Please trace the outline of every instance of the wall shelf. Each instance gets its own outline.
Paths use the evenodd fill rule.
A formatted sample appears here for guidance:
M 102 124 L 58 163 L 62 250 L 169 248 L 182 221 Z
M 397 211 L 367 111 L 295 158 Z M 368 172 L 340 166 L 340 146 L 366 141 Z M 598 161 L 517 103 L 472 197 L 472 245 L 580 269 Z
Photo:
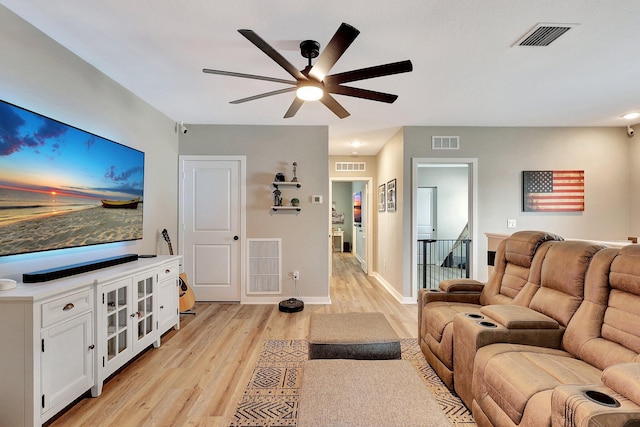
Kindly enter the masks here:
M 286 187 L 292 187 L 301 188 L 301 183 L 299 182 L 287 182 L 281 181 L 283 182 L 272 182 L 273 187 L 278 188 L 279 186 Z
M 291 189 L 292 188 L 298 189 L 301 188 L 301 183 L 296 181 L 297 182 L 288 182 L 280 181 L 278 182 L 271 182 L 272 186 L 276 189 L 279 189 L 279 187 L 287 188 Z M 302 207 L 298 206 L 272 206 L 271 208 L 273 212 L 282 211 L 293 211 L 300 212 Z
M 301 207 L 287 206 L 272 206 L 272 210 L 274 211 L 285 210 L 294 210 L 299 212 L 301 211 Z

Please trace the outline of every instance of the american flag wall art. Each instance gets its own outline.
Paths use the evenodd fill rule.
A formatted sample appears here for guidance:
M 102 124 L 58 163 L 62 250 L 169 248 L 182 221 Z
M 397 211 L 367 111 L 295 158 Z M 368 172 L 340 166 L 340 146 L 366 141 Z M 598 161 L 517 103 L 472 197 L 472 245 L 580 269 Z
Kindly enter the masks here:
M 523 211 L 528 212 L 575 212 L 584 211 L 584 170 L 558 170 L 556 171 L 523 171 Z

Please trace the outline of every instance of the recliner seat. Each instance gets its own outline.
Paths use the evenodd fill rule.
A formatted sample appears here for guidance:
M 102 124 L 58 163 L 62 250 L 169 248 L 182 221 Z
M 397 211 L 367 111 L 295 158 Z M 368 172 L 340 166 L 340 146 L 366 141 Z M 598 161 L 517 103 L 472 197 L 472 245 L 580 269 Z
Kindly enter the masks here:
M 418 336 L 421 349 L 426 359 L 449 389 L 453 390 L 453 318 L 460 313 L 478 313 L 482 306 L 492 304 L 509 304 L 528 305 L 538 288 L 541 265 L 533 261 L 537 253 L 544 253 L 550 245 L 545 242 L 562 241 L 562 237 L 549 233 L 538 231 L 523 231 L 515 233 L 500 243 L 496 253 L 494 272 L 486 284 L 471 279 L 454 279 L 441 282 L 439 291 L 421 290 L 419 294 L 418 315 Z

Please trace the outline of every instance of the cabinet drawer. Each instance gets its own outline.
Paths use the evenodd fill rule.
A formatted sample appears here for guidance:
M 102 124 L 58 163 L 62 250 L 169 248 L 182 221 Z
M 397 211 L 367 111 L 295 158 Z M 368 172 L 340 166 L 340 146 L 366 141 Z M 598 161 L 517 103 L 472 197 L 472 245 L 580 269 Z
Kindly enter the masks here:
M 43 304 L 42 305 L 42 327 L 46 327 L 60 321 L 69 319 L 92 309 L 93 305 L 92 291 L 88 289 L 87 290 L 62 297 Z
M 170 263 L 164 265 L 158 269 L 158 283 L 169 278 L 176 278 L 179 274 L 179 265 L 176 261 L 176 263 Z

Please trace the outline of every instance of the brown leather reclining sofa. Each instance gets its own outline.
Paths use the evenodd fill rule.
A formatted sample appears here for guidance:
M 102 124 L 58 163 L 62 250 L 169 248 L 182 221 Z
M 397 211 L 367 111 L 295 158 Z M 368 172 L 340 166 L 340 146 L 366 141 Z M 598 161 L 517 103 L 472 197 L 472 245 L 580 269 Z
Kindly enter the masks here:
M 640 246 L 632 245 L 619 249 L 606 248 L 587 242 L 567 241 L 552 241 L 541 245 L 532 258 L 528 280 L 522 288 L 537 287 L 527 304 L 495 304 L 456 314 L 452 326 L 453 379 L 456 391 L 473 413 L 479 426 L 613 426 L 640 427 Z M 426 303 L 418 309 L 422 316 L 420 331 L 421 345 L 430 326 L 428 320 L 431 303 Z

